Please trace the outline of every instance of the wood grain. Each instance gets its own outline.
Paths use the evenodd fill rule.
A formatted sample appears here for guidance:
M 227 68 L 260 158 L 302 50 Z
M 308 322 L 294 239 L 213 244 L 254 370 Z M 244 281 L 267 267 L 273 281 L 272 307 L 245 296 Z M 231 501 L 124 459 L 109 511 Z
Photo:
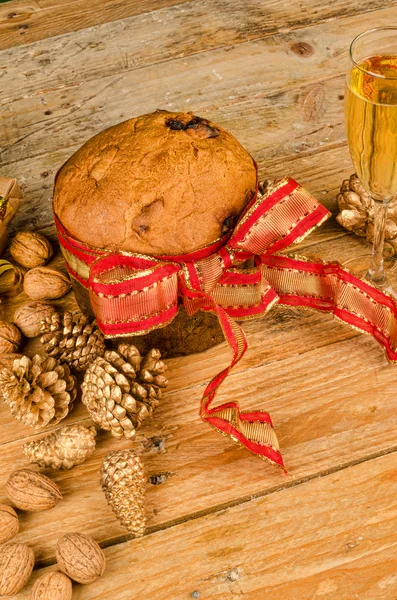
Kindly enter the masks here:
M 309 127 L 326 112 L 329 101 L 334 99 L 334 93 L 321 85 L 321 81 L 344 74 L 347 63 L 347 47 L 353 33 L 369 26 L 376 17 L 379 24 L 388 23 L 395 13 L 395 8 L 341 21 L 341 24 L 321 25 L 298 32 L 302 39 L 309 35 L 315 50 L 312 56 L 305 58 L 291 50 L 291 36 L 285 34 L 228 48 L 222 48 L 184 59 L 177 59 L 159 66 L 153 64 L 141 69 L 124 72 L 123 67 L 110 61 L 111 73 L 92 80 L 83 71 L 72 85 L 66 85 L 62 68 L 74 59 L 78 65 L 91 64 L 87 55 L 76 60 L 74 47 L 62 49 L 62 64 L 46 65 L 39 71 L 39 90 L 31 95 L 26 87 L 26 76 L 13 88 L 12 83 L 20 72 L 11 68 L 9 77 L 5 68 L 2 85 L 6 123 L 3 140 L 2 162 L 6 164 L 27 155 L 31 156 L 80 143 L 101 129 L 122 119 L 159 107 L 173 109 L 201 111 L 229 127 L 251 151 L 255 151 L 255 142 L 271 147 L 272 137 L 279 134 L 277 115 L 282 110 L 283 122 L 287 114 L 296 117 L 296 123 L 288 123 L 290 129 L 292 124 L 297 138 L 305 136 L 305 127 Z M 55 70 L 62 79 L 62 89 L 46 91 L 48 77 Z M 112 54 L 110 43 L 104 47 L 104 55 Z M 294 148 L 294 153 L 304 150 L 302 142 Z M 338 95 L 343 95 L 344 84 L 339 84 Z M 343 103 L 339 98 L 339 118 Z M 233 117 L 239 129 L 233 128 Z M 335 127 L 335 122 L 330 119 L 329 124 Z M 119 41 L 114 43 L 119 52 Z M 29 49 L 34 52 L 34 44 Z
M 164 86 L 155 85 L 150 91 L 149 84 L 142 86 L 142 71 L 135 71 L 127 78 L 123 76 L 113 76 L 100 81 L 90 81 L 82 87 L 71 88 L 47 94 L 44 107 L 39 97 L 14 101 L 6 110 L 8 126 L 5 130 L 1 160 L 10 170 L 11 164 L 25 156 L 31 157 L 68 147 L 70 156 L 76 144 L 81 144 L 101 130 L 131 116 L 153 111 L 160 107 L 172 109 L 167 102 L 164 106 L 164 89 L 179 89 L 184 78 L 194 97 L 178 100 L 175 109 L 190 110 L 190 101 L 197 112 L 222 125 L 237 137 L 247 150 L 262 160 L 270 160 L 283 154 L 288 156 L 304 151 L 315 151 L 329 145 L 340 144 L 345 138 L 343 117 L 344 74 L 321 83 L 308 80 L 288 90 L 270 93 L 269 86 L 246 75 L 240 85 L 233 88 L 239 95 L 239 100 L 229 96 L 231 80 L 218 87 L 208 78 L 192 71 L 187 74 L 170 73 Z M 230 56 L 231 61 L 223 65 L 230 77 L 234 59 Z M 201 79 L 201 92 L 194 83 L 196 75 Z M 244 118 L 238 118 L 243 113 Z
M 0 98 L 17 97 L 39 91 L 85 82 L 91 79 L 129 71 L 222 48 L 232 51 L 231 46 L 243 44 L 242 52 L 247 45 L 246 56 L 251 56 L 256 46 L 253 42 L 262 38 L 274 38 L 260 45 L 265 50 L 272 47 L 286 53 L 290 64 L 309 65 L 320 55 L 334 56 L 329 43 L 319 43 L 313 26 L 323 24 L 322 29 L 328 31 L 330 43 L 335 44 L 337 37 L 336 23 L 332 23 L 336 14 L 343 19 L 338 18 L 342 38 L 338 43 L 345 53 L 353 35 L 360 30 L 354 19 L 359 12 L 359 21 L 369 20 L 372 13 L 380 24 L 394 18 L 387 13 L 396 13 L 397 8 L 390 8 L 395 2 L 351 3 L 342 13 L 340 0 L 329 6 L 317 0 L 305 5 L 293 0 L 287 8 L 283 3 L 271 1 L 249 1 L 219 2 L 212 0 L 199 0 L 178 5 L 109 23 L 52 39 L 50 48 L 47 40 L 17 48 L 13 47 L 1 53 L 1 76 L 4 82 Z M 195 59 L 190 60 L 190 69 L 195 63 Z M 124 6 L 128 9 L 129 2 L 123 2 Z M 261 68 L 266 70 L 266 60 Z M 164 66 L 158 66 L 160 74 Z M 25 39 L 30 30 L 25 30 Z M 273 55 L 272 62 L 278 58 Z
M 272 0 L 251 1 L 217 2 L 213 0 L 203 0 L 199 2 L 189 2 L 185 0 L 124 0 L 120 2 L 116 0 L 104 0 L 94 8 L 82 0 L 67 1 L 53 0 L 16 0 L 4 6 L 0 5 L 0 49 L 28 44 L 43 39 L 120 20 L 126 21 L 138 14 L 137 22 L 150 22 L 152 32 L 164 23 L 173 21 L 174 31 L 184 26 L 186 33 L 183 43 L 176 43 L 175 51 L 182 55 L 218 45 L 235 43 L 273 33 L 279 29 L 297 29 L 314 23 L 372 11 L 392 4 L 384 0 L 351 2 L 348 6 L 341 0 L 326 5 L 318 0 L 303 5 L 296 0 L 291 1 L 288 5 Z
M 397 521 L 397 471 L 396 454 L 394 453 L 282 491 L 261 497 L 151 535 L 106 549 L 107 569 L 102 579 L 89 586 L 75 586 L 73 598 L 84 600 L 105 599 L 129 600 L 133 597 L 142 600 L 183 600 L 194 597 L 211 600 L 230 600 L 242 597 L 251 600 L 297 600 L 353 600 L 395 600 L 396 579 Z M 17 598 L 28 599 L 30 585 Z M 41 572 L 32 577 L 32 582 Z
M 272 415 L 288 467 L 297 481 L 395 446 L 396 423 L 394 395 L 395 368 L 389 366 L 375 341 L 332 321 L 328 316 L 295 310 L 276 309 L 265 318 L 253 321 L 247 327 L 250 348 L 244 361 L 228 379 L 222 389 L 218 400 L 235 399 L 245 408 L 268 410 Z M 163 527 L 223 505 L 285 486 L 291 480 L 213 431 L 198 418 L 198 407 L 204 384 L 229 361 L 230 354 L 225 344 L 202 354 L 169 361 L 170 386 L 154 419 L 139 435 L 136 446 L 143 455 L 149 477 L 165 473 L 165 481 L 160 485 L 149 485 L 148 496 L 149 527 Z M 71 530 L 81 529 L 107 543 L 123 538 L 125 534 L 106 505 L 97 479 L 102 457 L 109 450 L 130 445 L 112 440 L 107 434 L 100 434 L 98 450 L 88 462 L 70 472 L 52 474 L 64 493 L 66 501 L 50 512 L 23 516 L 24 528 L 19 538 L 32 544 L 40 560 L 51 560 L 61 518 Z M 27 464 L 20 450 L 23 442 L 39 436 L 31 430 L 14 421 L 3 404 L 0 408 L 0 430 L 2 466 L 0 477 L 0 503 L 5 480 L 12 469 Z M 349 256 L 357 250 L 356 239 L 349 236 L 338 242 L 325 242 L 314 247 L 317 255 Z M 79 403 L 65 422 L 88 422 L 84 407 Z M 101 519 L 97 519 L 97 509 L 101 506 Z
M 275 155 L 274 139 L 279 149 L 286 145 L 283 154 L 312 150 L 325 144 L 338 142 L 343 134 L 342 115 L 344 84 L 343 77 L 347 62 L 347 48 L 353 32 L 368 27 L 373 21 L 367 14 L 353 20 L 349 19 L 341 26 L 332 31 L 321 25 L 310 29 L 311 40 L 316 50 L 311 57 L 305 59 L 290 50 L 291 38 L 286 34 L 231 47 L 214 50 L 195 56 L 124 72 L 122 68 L 112 65 L 112 74 L 95 79 L 81 79 L 70 85 L 64 85 L 59 89 L 46 91 L 45 72 L 51 72 L 51 65 L 44 67 L 40 90 L 31 94 L 19 94 L 24 87 L 18 86 L 16 95 L 6 95 L 3 108 L 6 121 L 2 143 L 1 160 L 3 164 L 76 145 L 104 128 L 129 117 L 158 108 L 188 110 L 192 108 L 225 126 L 252 152 L 259 152 L 264 148 L 268 159 Z M 379 22 L 388 22 L 393 14 L 393 8 L 374 14 L 379 15 Z M 281 130 L 285 124 L 285 131 L 294 131 L 295 136 L 284 137 Z M 68 64 L 68 53 L 64 52 L 63 63 Z
M 178 4 L 182 4 L 188 0 L 124 0 L 120 2 L 116 0 L 105 0 L 94 5 L 80 0 L 69 1 L 63 0 L 50 1 L 40 0 L 14 0 L 4 5 L 0 5 L 0 47 L 5 48 L 18 46 L 51 37 L 115 20 Z

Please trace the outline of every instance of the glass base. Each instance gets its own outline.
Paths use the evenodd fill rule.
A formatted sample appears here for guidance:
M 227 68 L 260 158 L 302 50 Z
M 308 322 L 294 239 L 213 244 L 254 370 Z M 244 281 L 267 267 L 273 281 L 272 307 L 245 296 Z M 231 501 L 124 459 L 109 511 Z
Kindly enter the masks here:
M 350 259 L 344 262 L 343 261 L 343 266 L 359 277 L 368 281 L 379 289 L 388 293 L 397 299 L 397 260 L 393 258 L 384 257 L 384 276 L 376 277 L 374 273 L 371 272 L 371 255 L 369 254 Z

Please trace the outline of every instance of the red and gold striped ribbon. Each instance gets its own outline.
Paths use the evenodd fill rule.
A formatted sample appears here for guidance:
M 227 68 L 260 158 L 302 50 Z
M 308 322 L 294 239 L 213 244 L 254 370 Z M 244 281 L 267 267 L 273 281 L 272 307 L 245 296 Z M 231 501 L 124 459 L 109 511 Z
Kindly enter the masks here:
M 152 257 L 136 254 L 112 253 L 88 247 L 72 238 L 56 217 L 56 221 L 61 246 L 70 274 L 89 290 L 91 303 L 99 326 L 107 338 L 144 334 L 154 329 L 166 326 L 175 316 L 182 301 L 189 315 L 201 309 L 216 314 L 233 354 L 231 364 L 211 380 L 202 397 L 200 412 L 202 419 L 219 431 L 266 460 L 283 467 L 283 461 L 270 416 L 262 411 L 241 411 L 238 403 L 232 400 L 219 406 L 213 404 L 219 387 L 247 350 L 247 343 L 243 330 L 237 321 L 254 318 L 265 313 L 276 303 L 313 308 L 328 312 L 349 325 L 370 334 L 384 346 L 389 360 L 397 362 L 397 307 L 392 298 L 343 269 L 338 263 L 309 262 L 303 258 L 291 258 L 277 254 L 303 238 L 330 216 L 328 210 L 291 178 L 283 178 L 264 195 L 257 194 L 239 220 L 231 235 L 189 255 Z M 254 258 L 253 268 L 243 268 L 243 263 Z

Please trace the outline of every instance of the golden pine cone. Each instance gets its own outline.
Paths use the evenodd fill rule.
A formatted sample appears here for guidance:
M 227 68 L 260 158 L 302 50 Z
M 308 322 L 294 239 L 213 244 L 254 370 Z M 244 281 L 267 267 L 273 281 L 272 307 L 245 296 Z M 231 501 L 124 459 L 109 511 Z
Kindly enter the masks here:
M 67 363 L 75 372 L 85 370 L 90 363 L 98 356 L 103 355 L 105 348 L 105 344 L 103 335 L 95 323 L 90 321 L 88 317 L 80 314 L 74 315 L 70 312 L 66 312 L 62 315 L 56 313 L 47 318 L 42 324 L 42 333 L 41 342 L 48 355 L 57 359 L 62 363 Z
M 87 458 L 93 454 L 96 444 L 95 440 L 96 436 L 96 430 L 94 426 L 86 427 L 83 425 L 72 425 L 66 426 L 51 434 L 39 440 L 30 442 L 24 444 L 23 450 L 30 463 L 34 463 L 44 468 L 48 467 L 55 470 L 64 469 L 70 469 L 77 465 L 82 464 Z
M 0 392 L 5 402 L 10 406 L 11 414 L 18 420 L 27 425 L 37 428 L 58 424 L 72 410 L 74 401 L 76 397 L 76 380 L 70 373 L 69 366 L 60 364 L 54 358 L 37 355 L 30 359 L 26 356 L 16 359 L 11 369 L 5 368 L 0 371 Z
M 370 195 L 363 187 L 357 175 L 353 174 L 350 178 L 343 181 L 340 189 L 340 193 L 336 197 L 340 211 L 336 218 L 340 225 L 359 236 L 366 237 L 369 242 L 373 242 L 374 228 L 374 201 Z M 397 201 L 393 200 L 389 203 L 386 223 L 385 238 L 388 242 L 385 246 L 386 251 L 392 255 L 397 254 Z
M 82 386 L 83 393 L 82 399 L 95 423 L 118 439 L 124 437 L 128 439 L 132 438 L 144 419 L 153 414 L 154 409 L 158 406 L 161 395 L 161 388 L 165 388 L 168 382 L 163 374 L 166 369 L 164 362 L 160 360 L 161 354 L 159 350 L 153 348 L 143 359 L 135 346 L 124 343 L 118 346 L 118 351 L 106 351 L 103 357 L 97 357 L 93 363 L 87 368 Z
M 127 529 L 137 537 L 144 535 L 146 525 L 145 502 L 146 479 L 143 466 L 141 460 L 131 448 L 127 450 L 120 450 L 111 452 L 104 457 L 101 470 L 101 484 L 108 503 L 111 507 L 116 516 Z

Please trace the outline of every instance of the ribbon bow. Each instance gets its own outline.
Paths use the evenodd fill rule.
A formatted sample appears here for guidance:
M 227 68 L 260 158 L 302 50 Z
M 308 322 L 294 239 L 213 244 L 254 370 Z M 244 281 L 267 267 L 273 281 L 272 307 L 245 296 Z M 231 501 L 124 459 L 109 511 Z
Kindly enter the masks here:
M 276 254 L 302 239 L 330 216 L 328 210 L 291 178 L 286 178 L 274 184 L 264 195 L 257 194 L 239 220 L 231 235 L 189 255 L 152 257 L 137 254 L 111 253 L 87 247 L 71 238 L 56 218 L 56 223 L 62 249 L 70 274 L 89 290 L 91 303 L 98 325 L 106 337 L 141 335 L 170 323 L 177 313 L 181 300 L 190 316 L 200 309 L 215 313 L 233 353 L 231 364 L 215 376 L 206 388 L 201 401 L 200 415 L 204 421 L 261 457 L 284 468 L 276 435 L 269 414 L 261 411 L 241 412 L 237 402 L 231 401 L 219 406 L 212 406 L 218 388 L 247 350 L 247 341 L 239 322 L 265 313 L 276 303 L 299 307 L 308 307 L 331 313 L 337 318 L 357 329 L 369 333 L 383 345 L 390 361 L 397 361 L 397 306 L 391 297 L 351 274 L 337 263 L 310 262 L 303 258 L 293 258 Z M 253 262 L 252 268 L 244 268 L 247 261 Z

